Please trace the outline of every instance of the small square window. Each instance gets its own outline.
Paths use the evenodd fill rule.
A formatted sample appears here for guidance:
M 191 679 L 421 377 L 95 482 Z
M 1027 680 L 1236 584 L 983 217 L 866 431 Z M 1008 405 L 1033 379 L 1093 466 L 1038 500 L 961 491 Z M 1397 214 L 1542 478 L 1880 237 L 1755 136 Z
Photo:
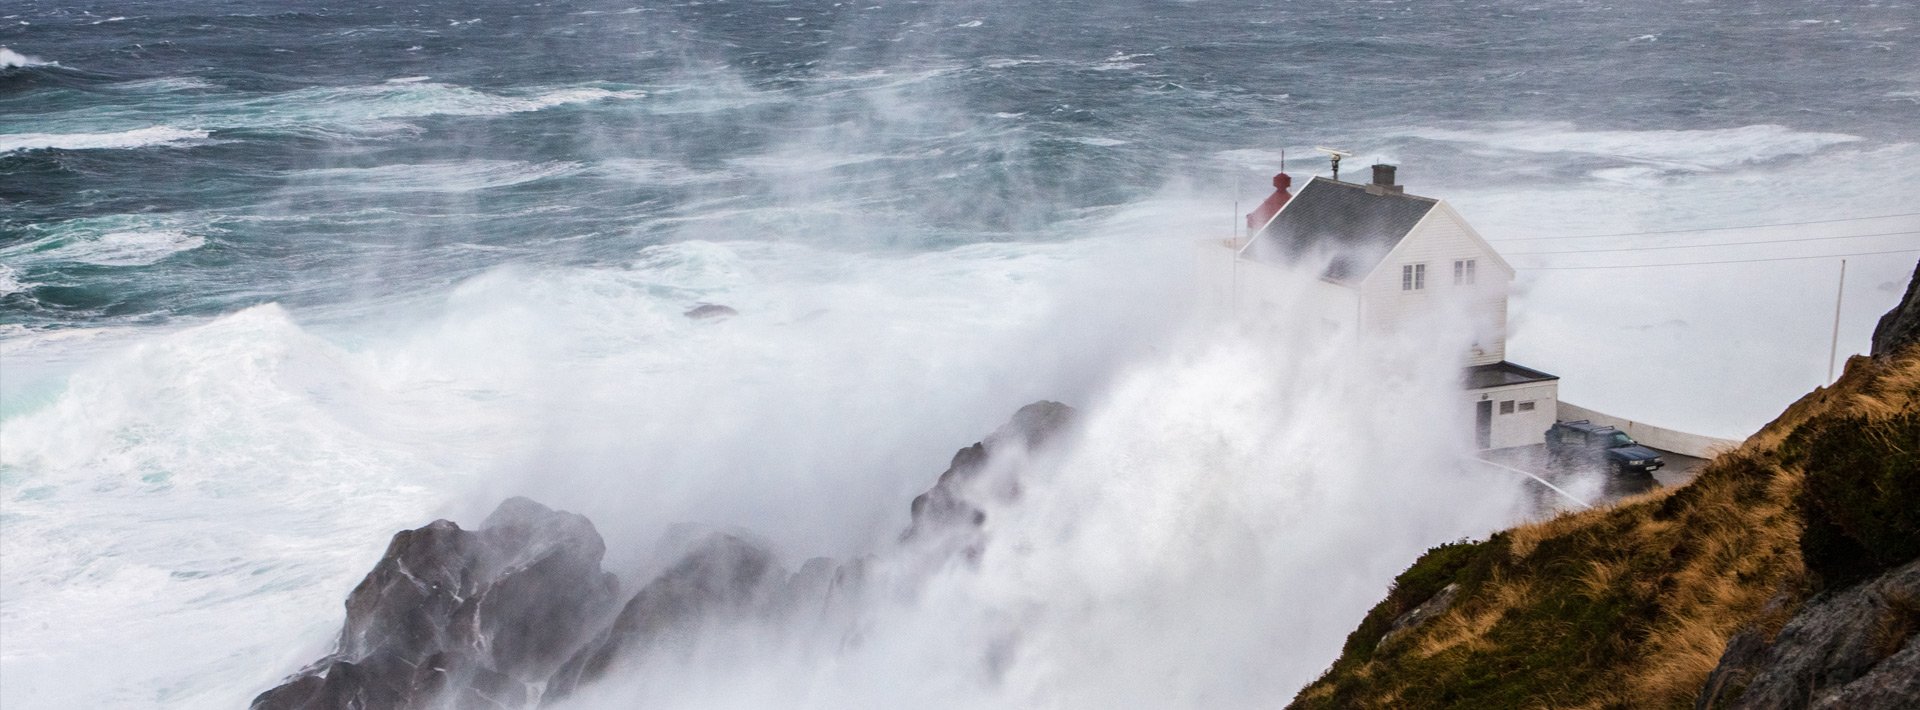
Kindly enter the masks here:
M 1515 411 L 1515 402 L 1511 400 L 1506 401 L 1501 401 L 1499 405 L 1499 413 L 1504 415 L 1511 414 Z
M 1456 260 L 1453 264 L 1454 285 L 1470 285 L 1475 283 L 1476 260 Z
M 1423 290 L 1425 281 L 1425 264 L 1402 265 L 1402 291 Z
M 1518 411 L 1525 412 L 1535 411 L 1535 402 L 1531 401 L 1524 402 L 1520 402 L 1517 406 Z

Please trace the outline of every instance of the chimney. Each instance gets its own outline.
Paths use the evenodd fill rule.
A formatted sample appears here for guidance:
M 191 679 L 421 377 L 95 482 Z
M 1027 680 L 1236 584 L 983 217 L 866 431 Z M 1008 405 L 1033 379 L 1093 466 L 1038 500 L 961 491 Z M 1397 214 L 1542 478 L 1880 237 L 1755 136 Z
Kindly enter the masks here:
M 1401 194 L 1405 191 L 1403 187 L 1395 184 L 1395 178 L 1396 166 L 1385 164 L 1376 164 L 1372 166 L 1373 180 L 1366 188 L 1369 194 L 1377 195 L 1394 194 Z

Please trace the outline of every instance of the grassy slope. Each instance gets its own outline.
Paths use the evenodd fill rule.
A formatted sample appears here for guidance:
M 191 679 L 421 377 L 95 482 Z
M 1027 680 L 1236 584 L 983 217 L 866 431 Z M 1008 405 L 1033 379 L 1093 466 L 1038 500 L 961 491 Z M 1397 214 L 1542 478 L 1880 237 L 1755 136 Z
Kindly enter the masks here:
M 1920 461 L 1920 344 L 1887 361 L 1854 358 L 1840 382 L 1807 395 L 1737 449 L 1712 460 L 1693 483 L 1498 533 L 1486 541 L 1457 543 L 1432 549 L 1396 580 L 1387 598 L 1371 610 L 1332 667 L 1293 701 L 1292 708 L 1379 707 L 1689 707 L 1734 632 L 1752 623 L 1771 634 L 1821 585 L 1845 583 L 1920 555 L 1920 535 L 1910 512 L 1920 505 Z M 1462 585 L 1450 610 L 1382 644 L 1380 638 L 1393 621 L 1451 583 Z

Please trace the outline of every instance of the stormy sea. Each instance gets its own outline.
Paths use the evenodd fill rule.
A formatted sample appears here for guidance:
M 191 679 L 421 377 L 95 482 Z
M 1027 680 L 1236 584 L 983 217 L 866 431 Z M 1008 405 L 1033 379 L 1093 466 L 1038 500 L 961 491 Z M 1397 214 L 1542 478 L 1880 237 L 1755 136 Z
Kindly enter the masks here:
M 516 495 L 591 520 L 622 601 L 681 559 L 691 541 L 718 530 L 798 578 L 830 568 L 865 585 L 803 621 L 761 611 L 677 641 L 679 652 L 625 663 L 548 707 L 1241 707 L 1282 705 L 1337 657 L 1346 634 L 1418 552 L 1536 514 L 1520 481 L 1471 468 L 1447 326 L 1359 350 L 1284 307 L 1223 323 L 1196 308 L 1195 244 L 1233 237 L 1276 173 L 1330 176 L 1325 146 L 1347 151 L 1342 177 L 1393 163 L 1407 192 L 1445 199 L 1515 266 L 1508 357 L 1560 376 L 1561 399 L 1713 437 L 1743 438 L 1829 375 L 1829 357 L 1865 351 L 1873 318 L 1901 297 L 1920 237 L 1920 7 L 1912 3 L 1126 0 L 1121 2 L 686 0 L 323 2 L 311 0 L 0 2 L 0 703 L 10 708 L 240 707 L 338 647 L 347 599 L 398 533 L 443 517 L 471 530 Z M 995 464 L 1017 469 L 963 537 L 925 544 L 917 495 L 1032 402 L 1070 404 L 1075 431 L 1065 444 Z

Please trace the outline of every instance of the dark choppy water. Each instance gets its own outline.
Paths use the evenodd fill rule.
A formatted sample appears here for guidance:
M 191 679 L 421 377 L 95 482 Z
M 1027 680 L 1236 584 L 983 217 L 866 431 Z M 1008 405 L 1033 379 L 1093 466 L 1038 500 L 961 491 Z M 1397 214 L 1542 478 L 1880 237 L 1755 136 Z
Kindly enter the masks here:
M 6 266 L 2 322 L 31 328 L 215 314 L 266 301 L 308 306 L 435 288 L 504 261 L 588 263 L 623 259 L 640 246 L 696 237 L 756 238 L 913 250 L 982 241 L 1054 239 L 1073 220 L 1147 196 L 1175 174 L 1214 179 L 1266 167 L 1220 156 L 1233 149 L 1339 144 L 1495 184 L 1581 176 L 1609 164 L 1608 155 L 1540 156 L 1518 163 L 1476 144 L 1406 135 L 1400 130 L 1529 121 L 1605 131 L 1781 125 L 1803 132 L 1838 131 L 1875 140 L 1915 138 L 1915 9 L 1907 3 L 1809 7 L 1796 3 L 1540 2 L 1149 2 L 1131 3 L 485 2 L 392 4 L 287 2 L 65 3 L 15 0 L 0 19 L 0 44 L 16 54 L 0 75 L 0 247 Z

